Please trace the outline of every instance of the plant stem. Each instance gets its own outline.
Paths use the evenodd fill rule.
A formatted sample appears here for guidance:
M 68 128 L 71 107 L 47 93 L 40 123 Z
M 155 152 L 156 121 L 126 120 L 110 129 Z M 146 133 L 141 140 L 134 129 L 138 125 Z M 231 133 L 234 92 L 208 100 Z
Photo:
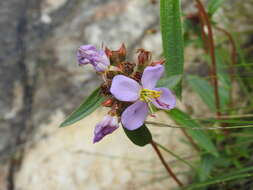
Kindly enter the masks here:
M 178 160 L 184 163 L 190 167 L 191 168 L 197 171 L 199 170 L 196 168 L 189 162 L 177 155 L 173 152 L 167 149 L 167 148 L 160 144 L 156 142 L 156 145 L 168 153 L 174 157 Z
M 228 38 L 229 42 L 230 40 L 231 46 L 231 60 L 233 68 L 232 69 L 232 73 L 235 74 L 235 71 L 234 66 L 236 65 L 237 59 L 237 54 L 236 45 L 234 40 L 231 34 L 226 30 L 220 27 L 216 26 L 215 28 L 220 31 L 224 33 Z
M 180 187 L 183 187 L 183 184 L 177 177 L 171 169 L 167 164 L 164 159 L 162 155 L 155 142 L 154 141 L 150 141 L 152 142 L 150 143 L 157 154 L 159 158 L 169 174 L 175 181 Z
M 208 49 L 210 54 L 212 66 L 211 69 L 211 75 L 212 81 L 214 88 L 214 92 L 216 108 L 216 115 L 218 119 L 221 115 L 220 108 L 220 103 L 218 86 L 217 73 L 216 62 L 215 51 L 215 47 L 214 43 L 212 27 L 210 21 L 209 22 L 209 17 L 203 5 L 200 0 L 195 0 L 196 3 L 200 13 L 201 18 L 199 18 L 204 20 L 202 21 L 206 24 L 208 32 L 208 41 L 207 39 L 208 45 Z
M 208 41 L 206 40 L 208 40 L 205 30 L 205 20 L 204 20 L 202 15 L 200 11 L 199 11 L 198 15 L 200 23 L 201 37 L 202 37 L 204 49 L 206 54 L 208 54 L 209 49 L 208 45 Z
M 188 140 L 194 149 L 198 152 L 200 151 L 199 147 L 197 145 L 194 141 L 192 137 L 188 135 L 188 132 L 187 134 L 186 129 L 182 128 L 181 130 L 182 132 Z
M 237 56 L 236 45 L 234 40 L 231 34 L 226 30 L 217 26 L 215 28 L 220 31 L 224 33 L 228 38 L 229 41 L 231 45 L 231 56 L 230 73 L 231 84 L 230 95 L 230 105 L 232 109 L 233 107 L 233 88 L 232 88 L 235 81 L 236 72 L 235 71 L 235 67 L 237 60 Z
M 229 126 L 223 127 L 225 126 L 208 127 L 200 127 L 202 128 L 197 127 L 193 127 L 179 126 L 174 126 L 162 123 L 156 122 L 147 121 L 144 123 L 149 124 L 155 125 L 159 127 L 164 127 L 177 128 L 182 129 L 199 130 L 221 130 L 219 129 L 223 130 L 228 129 L 226 130 L 231 129 L 236 129 L 249 128 L 253 128 L 253 125 L 249 125 L 235 126 Z

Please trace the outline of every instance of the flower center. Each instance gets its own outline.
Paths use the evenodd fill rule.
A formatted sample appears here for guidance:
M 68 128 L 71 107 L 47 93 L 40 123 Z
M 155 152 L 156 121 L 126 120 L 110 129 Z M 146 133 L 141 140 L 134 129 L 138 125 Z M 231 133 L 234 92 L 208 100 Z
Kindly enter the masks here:
M 151 99 L 155 99 L 160 97 L 161 93 L 162 92 L 158 91 L 147 89 L 142 89 L 140 92 L 140 99 L 141 101 L 150 102 L 153 100 Z

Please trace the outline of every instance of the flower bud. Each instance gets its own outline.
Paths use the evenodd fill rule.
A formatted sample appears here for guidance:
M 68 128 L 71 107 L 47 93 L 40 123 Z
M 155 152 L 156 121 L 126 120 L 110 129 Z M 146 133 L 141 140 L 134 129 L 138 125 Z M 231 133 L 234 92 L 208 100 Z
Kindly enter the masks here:
M 146 67 L 144 66 L 146 66 L 150 64 L 152 56 L 151 57 L 151 52 L 147 51 L 143 49 L 139 49 L 138 48 L 137 53 L 139 53 L 138 58 L 138 65 Z
M 112 56 L 112 52 L 109 48 L 105 47 L 105 52 L 108 58 L 110 58 Z
M 111 107 L 113 105 L 114 101 L 114 100 L 110 98 L 110 99 L 105 100 L 102 104 L 102 106 L 107 107 Z
M 77 56 L 78 61 L 79 65 L 82 65 L 91 64 L 97 72 L 103 72 L 108 69 L 108 68 L 110 64 L 109 60 L 106 54 L 103 50 L 97 50 L 95 46 L 91 45 L 83 45 L 78 49 Z
M 105 50 L 106 55 L 108 56 L 112 65 L 116 66 L 120 63 L 124 61 L 125 61 L 126 57 L 126 49 L 124 44 L 122 44 L 120 48 L 117 50 L 113 51 L 106 47 Z
M 115 117 L 109 116 L 111 115 L 106 115 L 102 121 L 96 125 L 94 133 L 93 143 L 96 143 L 103 139 L 106 135 L 110 134 L 114 131 L 119 127 L 117 120 L 117 118 Z
M 120 60 L 124 61 L 126 58 L 126 48 L 124 44 L 125 43 L 123 43 L 118 51 L 119 52 L 119 56 Z

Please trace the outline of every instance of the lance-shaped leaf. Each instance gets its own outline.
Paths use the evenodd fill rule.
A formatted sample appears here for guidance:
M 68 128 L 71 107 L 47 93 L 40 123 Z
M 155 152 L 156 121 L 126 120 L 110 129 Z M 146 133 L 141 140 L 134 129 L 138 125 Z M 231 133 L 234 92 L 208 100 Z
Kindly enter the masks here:
M 179 83 L 180 83 L 182 79 L 182 75 L 174 75 L 174 76 L 163 78 L 162 79 L 158 81 L 157 86 L 158 87 L 165 87 L 170 89 L 171 90 L 175 88 L 178 84 Z
M 218 156 L 218 152 L 216 148 L 207 134 L 203 131 L 192 130 L 192 128 L 199 128 L 201 127 L 195 120 L 191 119 L 191 117 L 185 113 L 178 109 L 172 109 L 174 110 L 166 111 L 168 114 L 175 122 L 181 126 L 189 128 L 188 130 L 187 128 L 187 133 L 196 141 L 199 146 L 208 152 L 214 155 L 214 156 Z
M 203 101 L 212 111 L 216 111 L 215 100 L 213 90 L 213 88 L 209 82 L 197 76 L 190 75 L 188 76 L 187 77 L 187 81 L 191 88 L 200 96 Z M 226 107 L 229 101 L 228 90 L 225 88 L 220 88 L 219 91 L 221 107 L 221 111 L 222 110 L 226 109 Z
M 163 48 L 163 52 L 166 59 L 166 73 L 167 77 L 175 75 L 183 75 L 184 54 L 183 35 L 182 30 L 181 15 L 181 11 L 180 0 L 161 0 L 160 3 L 160 21 L 162 38 Z M 179 82 L 175 88 L 175 92 L 178 97 L 181 97 L 181 82 Z
M 208 5 L 207 9 L 209 14 L 212 15 L 214 14 L 223 3 L 225 0 L 210 0 L 209 2 L 208 0 Z
M 182 189 L 187 190 L 194 190 L 199 189 L 205 187 L 207 187 L 213 184 L 218 184 L 233 180 L 233 181 L 241 179 L 249 178 L 250 176 L 252 179 L 253 173 L 253 167 L 247 167 L 249 168 L 238 169 L 234 171 L 231 171 L 226 174 L 212 178 L 203 182 L 198 183 L 187 186 Z
M 129 130 L 124 127 L 123 126 L 124 131 L 129 139 L 135 144 L 139 146 L 144 146 L 148 144 L 152 141 L 152 136 L 149 130 L 145 125 L 145 124 L 139 128 L 135 130 Z
M 84 101 L 74 112 L 70 114 L 67 118 L 60 126 L 61 127 L 65 127 L 74 123 L 82 119 L 90 114 L 98 108 L 105 99 L 101 94 L 100 89 L 101 88 L 97 88 L 88 98 L 84 100 Z
M 199 167 L 199 179 L 201 182 L 207 180 L 210 176 L 211 170 L 213 169 L 215 162 L 218 159 L 212 155 L 208 153 L 203 155 L 202 154 L 201 163 Z

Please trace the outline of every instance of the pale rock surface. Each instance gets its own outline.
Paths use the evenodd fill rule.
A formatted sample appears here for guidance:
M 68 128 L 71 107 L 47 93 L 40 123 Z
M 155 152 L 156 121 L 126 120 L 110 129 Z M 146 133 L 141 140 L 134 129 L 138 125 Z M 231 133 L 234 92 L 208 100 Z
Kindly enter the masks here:
M 159 6 L 150 4 L 148 0 L 9 0 L 0 2 L 0 22 L 1 34 L 4 38 L 0 40 L 0 61 L 0 85 L 1 89 L 0 94 L 1 117 L 0 136 L 0 169 L 0 190 L 7 190 L 12 182 L 16 190 L 108 190 L 129 190 L 162 190 L 177 186 L 168 176 L 154 152 L 150 146 L 141 148 L 134 145 L 128 140 L 121 128 L 96 145 L 92 144 L 94 125 L 101 120 L 106 113 L 106 109 L 99 109 L 83 120 L 69 127 L 58 129 L 59 125 L 70 112 L 100 83 L 100 79 L 94 73 L 92 67 L 79 67 L 76 62 L 75 54 L 78 47 L 83 44 L 91 43 L 101 47 L 103 43 L 111 48 L 116 49 L 125 41 L 131 59 L 134 55 L 136 49 L 142 47 L 152 51 L 155 59 L 160 57 L 162 52 L 159 28 Z M 180 129 L 150 127 L 154 139 L 182 157 L 197 159 L 190 145 L 186 144 Z M 192 110 L 192 115 L 201 116 L 209 111 L 196 94 L 184 88 L 183 101 L 177 105 L 183 109 Z M 179 173 L 190 170 L 184 165 L 176 161 L 164 151 L 163 153 L 173 170 Z M 10 175 L 10 166 L 8 161 L 2 158 L 16 159 L 20 147 L 25 147 L 22 161 Z M 186 69 L 190 70 L 193 64 L 198 66 L 194 57 L 202 53 L 191 49 L 186 49 Z M 183 7 L 190 12 L 194 11 L 194 6 L 188 1 L 183 1 Z M 163 114 L 159 114 L 158 121 L 174 124 Z M 28 136 L 24 143 L 16 141 L 16 137 L 21 137 Z M 250 27 L 247 17 L 242 17 L 246 22 L 245 26 Z M 151 29 L 156 29 L 157 33 L 151 34 L 147 32 Z M 194 71 L 205 73 L 201 66 Z M 185 175 L 181 173 L 180 178 L 187 182 Z M 32 134 L 28 133 L 30 124 L 32 128 Z M 243 5 L 242 10 L 249 9 Z
M 137 147 L 128 140 L 121 127 L 112 134 L 104 138 L 100 143 L 92 144 L 93 132 L 95 124 L 104 116 L 106 109 L 99 109 L 88 117 L 73 125 L 65 128 L 57 128 L 65 116 L 60 110 L 56 111 L 51 117 L 51 122 L 46 125 L 41 126 L 39 131 L 34 139 L 33 143 L 26 154 L 22 167 L 16 179 L 17 189 L 32 190 L 34 189 L 39 190 L 49 189 L 58 190 L 81 189 L 94 190 L 119 189 L 126 190 L 130 189 L 161 190 L 167 187 L 174 187 L 176 186 L 173 180 L 169 179 L 165 170 L 158 159 L 151 146 Z M 153 137 L 156 141 L 160 142 L 172 151 L 184 157 L 190 157 L 195 155 L 189 146 L 181 142 L 182 138 L 181 132 L 177 129 L 150 127 L 153 133 Z M 165 152 L 163 153 L 173 170 L 180 173 L 189 169 L 177 161 Z M 158 117 L 161 122 L 171 123 L 165 115 L 161 114 Z M 186 181 L 185 175 L 179 175 L 182 180 Z
M 146 34 L 146 30 L 159 26 L 159 13 L 158 6 L 153 6 L 147 1 L 132 0 L 108 1 L 87 1 L 79 2 L 74 14 L 67 18 L 67 22 L 58 27 L 50 38 L 42 44 L 41 58 L 48 63 L 40 73 L 34 100 L 34 105 L 37 109 L 33 122 L 38 123 L 37 130 L 32 141 L 28 143 L 21 167 L 15 178 L 15 182 L 17 190 L 58 190 L 85 189 L 90 190 L 133 189 L 158 190 L 176 186 L 175 182 L 169 178 L 151 146 L 137 147 L 128 140 L 121 128 L 97 144 L 92 144 L 93 132 L 96 123 L 100 121 L 106 113 L 105 109 L 99 109 L 90 116 L 71 126 L 59 129 L 59 125 L 66 116 L 62 110 L 67 109 L 70 113 L 73 108 L 100 83 L 91 66 L 79 67 L 76 63 L 75 53 L 80 44 L 94 44 L 100 47 L 103 43 L 116 50 L 124 41 L 133 56 L 137 48 L 144 46 L 154 52 L 154 57 L 160 58 L 161 50 L 161 42 L 159 32 L 155 34 Z M 151 128 L 154 139 L 161 143 L 171 150 L 184 157 L 194 156 L 191 146 L 180 142 L 184 137 L 179 129 Z M 170 165 L 177 172 L 187 171 L 188 167 L 177 161 L 167 153 L 163 152 L 167 161 L 173 161 Z M 61 7 L 63 1 L 48 1 L 44 2 L 43 13 L 49 15 L 57 6 Z M 157 118 L 161 121 L 168 121 L 167 117 L 162 114 Z M 52 94 L 57 96 L 52 102 Z M 181 173 L 180 178 L 187 180 Z M 50 114 L 44 111 L 49 109 L 50 105 Z M 48 54 L 53 57 L 48 60 Z M 42 122 L 44 117 L 48 122 Z M 53 73 L 57 70 L 57 75 Z

